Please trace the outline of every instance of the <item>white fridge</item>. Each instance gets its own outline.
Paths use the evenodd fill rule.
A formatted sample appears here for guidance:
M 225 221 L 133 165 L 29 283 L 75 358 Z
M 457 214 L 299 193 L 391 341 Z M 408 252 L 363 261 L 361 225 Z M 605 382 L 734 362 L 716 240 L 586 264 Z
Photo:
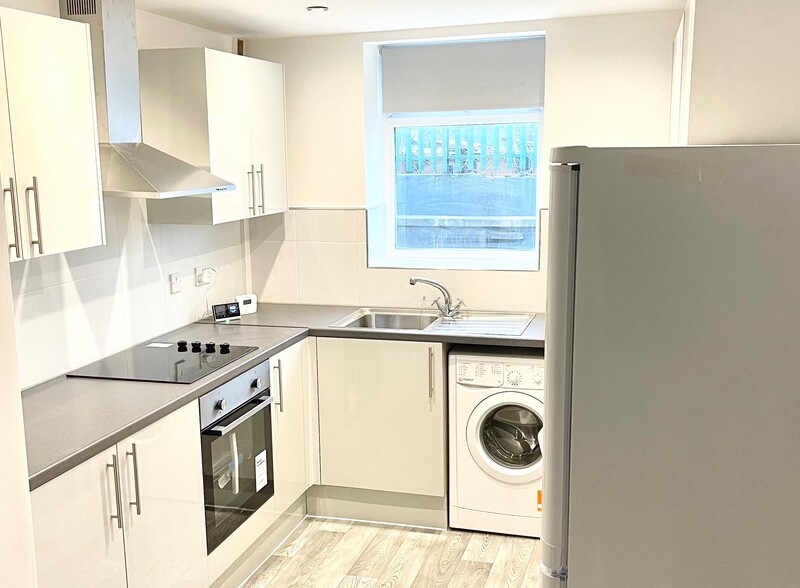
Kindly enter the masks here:
M 545 458 L 542 563 L 543 588 L 715 588 L 800 586 L 800 145 L 617 149 L 574 147 L 553 150 L 546 334 Z

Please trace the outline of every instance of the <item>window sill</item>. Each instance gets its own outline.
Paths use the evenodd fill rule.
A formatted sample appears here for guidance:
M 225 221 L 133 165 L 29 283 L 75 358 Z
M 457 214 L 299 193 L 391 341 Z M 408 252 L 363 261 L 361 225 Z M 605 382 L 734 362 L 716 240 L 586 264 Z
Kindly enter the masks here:
M 382 257 L 368 255 L 368 268 L 379 269 L 409 269 L 434 270 L 485 271 L 540 271 L 539 251 L 521 256 L 506 257 L 474 256 L 476 257 L 438 255 L 430 251 L 425 251 L 426 255 L 409 255 L 398 252 Z

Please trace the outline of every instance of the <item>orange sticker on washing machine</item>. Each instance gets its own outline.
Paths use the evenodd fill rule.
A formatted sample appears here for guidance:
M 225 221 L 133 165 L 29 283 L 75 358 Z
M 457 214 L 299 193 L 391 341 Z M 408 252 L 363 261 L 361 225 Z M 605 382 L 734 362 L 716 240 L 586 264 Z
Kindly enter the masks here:
M 537 493 L 537 510 L 538 512 L 542 512 L 543 508 L 543 494 L 542 490 L 538 490 Z

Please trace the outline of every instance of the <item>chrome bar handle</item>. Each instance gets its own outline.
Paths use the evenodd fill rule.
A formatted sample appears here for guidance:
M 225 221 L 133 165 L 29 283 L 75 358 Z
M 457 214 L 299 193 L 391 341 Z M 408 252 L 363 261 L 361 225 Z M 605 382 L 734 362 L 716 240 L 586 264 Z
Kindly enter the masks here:
M 251 164 L 251 170 L 247 172 L 248 180 L 248 186 L 249 196 L 248 201 L 249 205 L 249 209 L 254 216 L 256 212 L 255 195 L 255 183 L 254 178 L 255 170 L 255 166 Z
M 31 240 L 31 246 L 38 246 L 39 252 L 40 255 L 44 254 L 40 208 L 38 180 L 37 176 L 33 176 L 33 185 L 25 189 L 26 197 L 29 192 L 33 191 L 37 233 L 37 240 Z
M 132 451 L 126 452 L 126 455 L 133 457 L 135 501 L 129 502 L 130 506 L 136 506 L 136 511 L 137 515 L 141 515 L 141 503 L 140 488 L 138 468 L 138 455 L 135 443 L 131 443 Z
M 433 400 L 435 389 L 434 358 L 435 356 L 433 347 L 429 347 L 429 369 L 428 373 L 429 379 L 429 399 Z
M 203 434 L 214 436 L 224 436 L 241 424 L 270 405 L 273 401 L 272 396 L 263 396 L 256 399 L 252 399 L 249 404 L 255 404 L 255 406 L 244 414 L 235 419 L 234 421 L 226 425 L 219 425 L 203 431 Z
M 277 363 L 278 375 L 279 395 L 280 403 L 279 401 L 280 412 L 282 413 L 284 410 L 283 380 L 282 377 L 282 363 L 280 359 L 278 359 Z
M 9 188 L 3 188 L 3 194 L 9 193 L 11 200 L 12 221 L 13 227 L 14 243 L 8 245 L 10 253 L 12 247 L 15 251 L 15 255 L 18 260 L 22 258 L 21 252 L 19 215 L 17 206 L 16 187 L 14 177 L 9 177 Z
M 107 464 L 107 468 L 112 468 L 114 473 L 115 497 L 116 501 L 117 513 L 116 515 L 110 515 L 111 520 L 116 519 L 118 528 L 122 530 L 123 526 L 122 501 L 121 490 L 119 467 L 117 455 L 112 454 L 112 464 Z
M 257 172 L 260 178 L 260 199 L 261 201 L 260 206 L 262 214 L 266 213 L 265 212 L 265 195 L 264 164 L 262 163 L 259 170 Z

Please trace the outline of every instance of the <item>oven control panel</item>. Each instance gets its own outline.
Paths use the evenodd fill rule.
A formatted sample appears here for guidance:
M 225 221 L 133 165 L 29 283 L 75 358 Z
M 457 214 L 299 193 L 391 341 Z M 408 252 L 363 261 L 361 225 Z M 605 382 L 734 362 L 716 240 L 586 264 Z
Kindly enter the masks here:
M 456 366 L 456 383 L 489 388 L 498 388 L 540 390 L 544 389 L 544 361 L 511 362 L 486 361 L 474 359 L 458 359 Z
M 270 384 L 270 377 L 269 360 L 264 362 L 239 375 L 199 398 L 201 429 L 205 428 L 241 406 L 252 398 L 269 390 Z

